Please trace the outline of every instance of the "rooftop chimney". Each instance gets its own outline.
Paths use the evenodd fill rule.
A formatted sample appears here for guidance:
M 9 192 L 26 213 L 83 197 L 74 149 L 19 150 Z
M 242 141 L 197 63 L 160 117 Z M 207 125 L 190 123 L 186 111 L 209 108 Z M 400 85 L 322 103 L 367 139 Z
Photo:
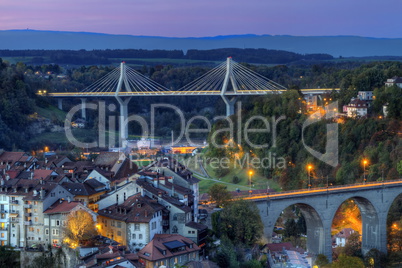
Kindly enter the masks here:
M 43 186 L 40 191 L 40 198 L 43 199 L 44 199 L 45 191 L 43 188 Z

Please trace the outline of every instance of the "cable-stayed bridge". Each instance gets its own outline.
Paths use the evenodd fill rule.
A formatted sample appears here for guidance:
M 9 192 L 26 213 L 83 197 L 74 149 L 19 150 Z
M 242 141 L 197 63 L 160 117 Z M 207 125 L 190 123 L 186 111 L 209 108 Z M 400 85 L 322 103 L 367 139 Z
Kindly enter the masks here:
M 128 116 L 128 104 L 133 96 L 175 96 L 198 95 L 221 96 L 226 106 L 226 116 L 234 115 L 234 109 L 237 96 L 246 95 L 256 95 L 279 94 L 287 90 L 285 87 L 253 71 L 234 61 L 229 56 L 229 58 L 197 79 L 177 90 L 170 90 L 138 72 L 128 66 L 123 61 L 119 66 L 103 77 L 86 88 L 79 92 L 62 92 L 48 93 L 48 96 L 59 98 L 59 108 L 62 109 L 62 97 L 68 97 L 81 98 L 82 104 L 82 117 L 85 118 L 86 98 L 91 97 L 115 97 L 119 103 L 120 107 L 120 122 L 123 126 Z M 321 94 L 334 90 L 332 89 L 306 89 L 301 91 L 305 94 Z M 128 137 L 127 127 L 120 135 L 124 140 Z

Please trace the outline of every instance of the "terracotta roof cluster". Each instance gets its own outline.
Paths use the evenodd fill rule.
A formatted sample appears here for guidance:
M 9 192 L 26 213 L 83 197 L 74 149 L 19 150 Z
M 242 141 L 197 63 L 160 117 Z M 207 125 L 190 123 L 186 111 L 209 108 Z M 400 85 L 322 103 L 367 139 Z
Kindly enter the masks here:
M 4 170 L 15 169 L 20 170 L 26 168 L 27 165 L 31 164 L 37 160 L 33 157 L 24 152 L 7 152 L 5 151 L 0 154 L 0 170 Z
M 139 192 L 138 194 L 128 197 L 125 202 L 120 205 L 113 205 L 98 211 L 99 215 L 118 220 L 127 222 L 136 223 L 148 223 L 152 218 L 155 213 L 164 209 L 166 209 L 162 205 L 157 203 L 157 201 L 150 198 L 146 196 L 142 196 Z
M 175 159 L 171 157 L 166 157 L 164 158 L 159 160 L 153 165 L 156 167 L 164 167 L 168 168 L 190 183 L 191 184 L 198 183 L 200 180 L 194 177 L 193 178 L 193 173 L 189 170 L 184 165 L 180 163 Z
M 94 165 L 97 167 L 102 167 L 111 169 L 119 160 L 119 159 L 123 153 L 119 152 L 101 152 L 96 158 L 94 162 Z
M 165 259 L 193 252 L 199 251 L 201 249 L 190 239 L 177 234 L 155 234 L 154 238 L 142 249 L 138 252 L 138 256 L 143 259 L 151 261 L 156 261 Z
M 87 183 L 87 181 L 85 181 L 84 183 L 74 182 L 65 182 L 61 184 L 64 188 L 72 194 L 74 195 L 83 196 L 90 196 L 95 194 L 99 192 L 98 190 L 94 189 L 91 185 L 91 183 Z M 88 181 L 92 181 L 93 180 L 88 180 Z M 105 185 L 103 184 L 102 184 L 103 186 Z
M 138 255 L 133 253 L 126 253 L 126 248 L 124 247 L 114 245 L 114 246 L 111 245 L 107 246 L 101 246 L 97 248 L 92 252 L 80 258 L 83 262 L 80 265 L 80 267 L 90 267 L 94 268 L 101 267 L 127 267 L 127 264 L 130 264 L 138 268 L 142 268 L 142 265 L 138 261 Z

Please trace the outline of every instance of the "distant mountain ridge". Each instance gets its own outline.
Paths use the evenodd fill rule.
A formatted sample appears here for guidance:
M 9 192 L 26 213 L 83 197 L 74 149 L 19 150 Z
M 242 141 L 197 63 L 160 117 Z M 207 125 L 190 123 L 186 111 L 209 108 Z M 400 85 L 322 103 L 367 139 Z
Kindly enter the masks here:
M 186 51 L 190 49 L 197 49 L 201 50 L 223 48 L 260 48 L 282 50 L 304 54 L 325 53 L 335 56 L 353 57 L 376 56 L 402 56 L 402 38 L 378 38 L 351 36 L 323 36 L 255 35 L 250 34 L 242 35 L 235 35 L 208 37 L 189 37 L 185 38 L 171 37 L 145 36 L 119 35 L 83 32 L 44 31 L 30 30 L 4 30 L 0 32 L 0 49 L 20 50 L 23 49 L 37 49 L 52 50 L 57 49 L 78 50 L 82 49 L 91 50 L 98 49 L 102 50 L 107 49 L 144 49 L 151 50 L 155 49 L 170 50 L 176 49 Z

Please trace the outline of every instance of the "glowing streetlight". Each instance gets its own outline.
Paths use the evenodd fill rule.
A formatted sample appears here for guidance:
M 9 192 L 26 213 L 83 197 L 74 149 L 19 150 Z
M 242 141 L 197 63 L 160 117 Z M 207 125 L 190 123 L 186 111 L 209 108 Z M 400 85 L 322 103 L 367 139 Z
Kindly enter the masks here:
M 364 178 L 363 182 L 365 185 L 366 181 L 365 173 L 367 162 L 368 164 L 368 160 L 367 159 L 363 159 L 363 172 Z
M 313 167 L 311 164 L 307 166 L 308 172 L 308 188 L 310 191 L 311 183 L 311 173 L 310 175 L 311 170 Z
M 251 170 L 248 172 L 249 176 L 249 195 L 250 197 L 252 192 L 251 189 L 251 176 L 253 175 L 253 171 Z

